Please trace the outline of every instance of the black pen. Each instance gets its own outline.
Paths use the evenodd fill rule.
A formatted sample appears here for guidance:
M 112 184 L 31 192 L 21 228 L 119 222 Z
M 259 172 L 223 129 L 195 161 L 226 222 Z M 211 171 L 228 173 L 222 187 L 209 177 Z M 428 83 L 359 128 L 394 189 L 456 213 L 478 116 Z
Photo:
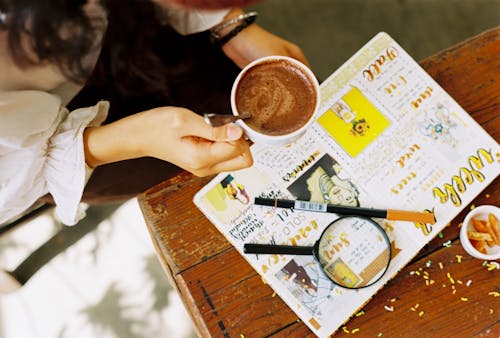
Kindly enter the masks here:
M 387 210 L 366 208 L 330 204 L 306 201 L 296 200 L 275 199 L 269 198 L 255 197 L 254 201 L 255 205 L 270 206 L 280 208 L 293 208 L 297 210 L 303 210 L 317 212 L 335 213 L 342 215 L 350 215 L 381 218 L 392 220 L 396 220 L 418 222 L 430 224 L 434 224 L 436 222 L 434 213 L 430 212 L 422 212 L 388 209 Z

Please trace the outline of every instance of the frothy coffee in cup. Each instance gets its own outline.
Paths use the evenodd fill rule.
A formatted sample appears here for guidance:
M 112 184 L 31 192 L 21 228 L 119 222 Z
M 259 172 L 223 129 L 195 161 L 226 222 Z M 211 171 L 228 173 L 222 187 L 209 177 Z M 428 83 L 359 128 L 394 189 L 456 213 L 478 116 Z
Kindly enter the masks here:
M 318 97 L 314 79 L 295 63 L 285 59 L 271 59 L 248 68 L 242 75 L 237 86 L 234 99 L 238 112 L 251 112 L 252 117 L 245 120 L 246 125 L 260 133 L 273 136 L 289 134 L 299 129 L 307 123 L 316 110 Z

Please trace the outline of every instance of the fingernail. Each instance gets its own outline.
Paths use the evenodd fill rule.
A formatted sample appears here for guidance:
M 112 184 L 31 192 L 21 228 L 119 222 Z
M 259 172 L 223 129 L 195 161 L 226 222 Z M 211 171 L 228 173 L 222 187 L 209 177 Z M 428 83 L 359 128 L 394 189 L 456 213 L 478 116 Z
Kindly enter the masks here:
M 233 124 L 229 124 L 227 127 L 226 131 L 228 139 L 231 140 L 236 140 L 240 138 L 242 134 L 242 129 L 237 126 Z

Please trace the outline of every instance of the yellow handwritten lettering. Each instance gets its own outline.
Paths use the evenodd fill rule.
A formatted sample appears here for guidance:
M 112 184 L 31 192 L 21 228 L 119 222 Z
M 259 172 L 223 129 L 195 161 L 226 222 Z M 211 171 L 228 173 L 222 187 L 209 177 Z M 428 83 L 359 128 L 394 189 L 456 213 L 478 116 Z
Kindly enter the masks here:
M 362 73 L 364 78 L 369 81 L 373 81 L 376 77 L 382 73 L 382 67 L 387 62 L 392 61 L 397 57 L 399 53 L 396 48 L 392 47 L 385 50 L 385 52 L 377 57 L 374 62 L 369 65 Z
M 485 177 L 483 173 L 479 170 L 483 168 L 485 164 L 484 161 L 489 164 L 493 163 L 494 160 L 491 151 L 481 148 L 477 150 L 477 156 L 473 155 L 468 157 L 468 163 L 469 167 L 460 167 L 458 175 L 451 176 L 451 184 L 447 183 L 443 185 L 443 189 L 435 186 L 432 191 L 434 198 L 438 198 L 442 205 L 449 200 L 456 206 L 460 206 L 462 203 L 460 195 L 466 192 L 467 186 L 474 183 L 474 178 L 479 182 L 484 181 Z
M 418 108 L 423 101 L 431 97 L 432 95 L 433 90 L 432 88 L 428 86 L 415 100 L 411 101 L 411 106 L 416 109 L 417 108 Z

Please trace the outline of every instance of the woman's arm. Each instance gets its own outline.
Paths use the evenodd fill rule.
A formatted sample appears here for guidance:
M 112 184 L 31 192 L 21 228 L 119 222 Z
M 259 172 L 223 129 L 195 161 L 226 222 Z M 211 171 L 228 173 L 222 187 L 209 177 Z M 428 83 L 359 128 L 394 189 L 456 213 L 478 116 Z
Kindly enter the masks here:
M 84 132 L 84 148 L 87 164 L 92 167 L 112 162 L 147 156 L 155 157 L 172 163 L 198 176 L 205 176 L 224 171 L 235 170 L 251 166 L 253 162 L 248 143 L 242 138 L 243 134 L 242 129 L 232 123 L 218 128 L 207 125 L 202 117 L 187 109 L 175 107 L 161 107 L 133 115 L 104 126 L 87 128 Z
M 265 56 L 272 55 L 280 55 L 289 56 L 298 60 L 307 65 L 309 64 L 301 49 L 295 44 L 279 37 L 263 29 L 259 26 L 255 24 L 251 24 L 225 43 L 222 48 L 225 54 L 237 65 L 242 68 L 255 59 Z M 243 14 L 243 10 L 239 8 L 233 8 L 226 16 L 224 20 L 229 20 L 239 15 Z M 227 34 L 233 27 L 227 27 L 221 34 Z

